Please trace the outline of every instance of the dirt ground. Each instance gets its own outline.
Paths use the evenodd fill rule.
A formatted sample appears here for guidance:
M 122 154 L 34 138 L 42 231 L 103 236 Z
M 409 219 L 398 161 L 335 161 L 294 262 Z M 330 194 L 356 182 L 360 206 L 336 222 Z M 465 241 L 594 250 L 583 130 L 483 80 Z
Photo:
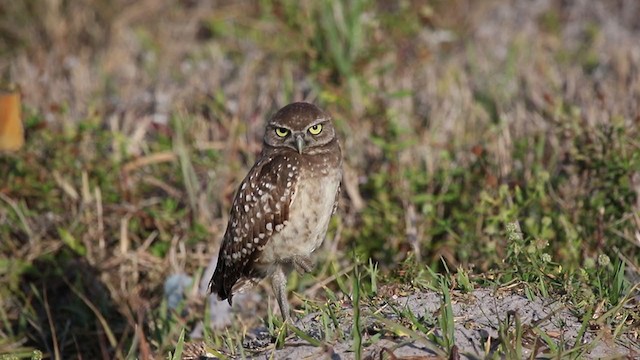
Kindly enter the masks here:
M 612 328 L 595 320 L 582 321 L 572 310 L 576 305 L 557 300 L 540 298 L 528 299 L 519 286 L 496 289 L 476 289 L 468 293 L 453 290 L 451 294 L 454 325 L 454 343 L 461 359 L 483 359 L 491 355 L 500 343 L 500 330 L 515 335 L 516 321 L 521 324 L 523 344 L 522 358 L 544 358 L 550 349 L 543 338 L 550 340 L 560 349 L 573 349 L 578 347 L 580 352 L 568 352 L 564 355 L 586 359 L 619 358 L 636 359 L 640 354 L 640 342 L 630 332 L 615 339 L 611 336 Z M 393 286 L 388 285 L 379 291 L 383 296 L 371 303 L 361 306 L 361 322 L 363 329 L 363 359 L 426 359 L 443 357 L 443 349 L 424 334 L 412 338 L 411 334 L 389 333 L 382 330 L 381 322 L 385 319 L 400 323 L 404 322 L 397 312 L 410 313 L 437 337 L 442 337 L 440 329 L 429 325 L 442 316 L 443 296 L 435 291 L 400 291 Z M 314 346 L 294 335 L 289 336 L 282 348 L 275 349 L 274 340 L 265 327 L 257 327 L 247 333 L 243 345 L 249 359 L 355 359 L 352 341 L 323 342 L 321 346 Z M 223 328 L 232 322 L 232 312 L 245 313 L 265 298 L 260 292 L 250 291 L 236 295 L 233 307 L 212 297 L 208 298 L 212 319 L 211 328 Z M 320 312 L 314 312 L 296 320 L 294 325 L 322 343 L 325 338 Z M 351 333 L 353 328 L 353 307 L 345 302 L 339 312 L 339 328 L 345 334 Z M 207 354 L 202 342 L 195 341 L 187 344 L 187 349 L 183 358 L 190 359 L 207 358 Z M 190 335 L 195 339 L 202 336 L 200 325 Z M 206 294 L 206 281 L 200 283 L 200 297 Z M 208 271 L 212 271 L 215 262 L 211 261 Z M 371 341 L 373 336 L 379 336 L 375 341 Z
M 499 329 L 507 323 L 509 331 L 513 331 L 516 315 L 521 320 L 524 343 L 530 345 L 522 351 L 523 357 L 530 358 L 534 348 L 536 358 L 543 358 L 550 349 L 541 338 L 546 336 L 554 341 L 560 349 L 574 347 L 583 322 L 573 314 L 564 303 L 547 299 L 530 300 L 511 290 L 477 289 L 470 293 L 452 292 L 452 299 L 455 327 L 455 344 L 461 359 L 484 359 L 499 345 Z M 257 352 L 249 359 L 313 359 L 317 358 L 340 359 L 355 359 L 351 341 L 326 344 L 322 347 L 313 346 L 295 336 L 289 336 L 283 348 L 274 349 L 272 339 L 264 328 L 257 328 L 248 334 L 244 345 L 247 350 Z M 430 291 L 424 291 L 405 296 L 392 298 L 391 302 L 361 308 L 364 315 L 364 342 L 378 332 L 376 324 L 383 318 L 398 320 L 391 307 L 410 310 L 418 319 L 436 319 L 441 312 L 442 298 L 440 294 Z M 628 334 L 613 341 L 609 335 L 611 330 L 604 324 L 589 322 L 581 341 L 584 347 L 579 358 L 589 359 L 616 358 L 636 359 L 640 355 L 640 344 Z M 425 337 L 422 342 L 414 339 L 383 334 L 378 340 L 363 348 L 363 358 L 368 359 L 390 358 L 395 359 L 418 359 L 441 358 L 442 352 L 438 352 L 438 346 Z M 320 341 L 324 336 L 318 313 L 312 313 L 296 321 L 294 325 Z M 353 324 L 352 309 L 344 307 L 339 325 L 345 333 L 350 333 Z M 188 350 L 191 354 L 204 355 L 205 351 L 193 342 Z

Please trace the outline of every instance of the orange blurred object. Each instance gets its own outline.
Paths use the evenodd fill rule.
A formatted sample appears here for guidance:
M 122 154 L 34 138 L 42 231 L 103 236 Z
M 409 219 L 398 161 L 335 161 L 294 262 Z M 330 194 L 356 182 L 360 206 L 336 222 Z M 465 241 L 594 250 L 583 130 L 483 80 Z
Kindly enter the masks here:
M 20 149 L 24 143 L 24 132 L 21 119 L 21 106 L 20 95 L 18 92 L 8 93 L 0 93 L 0 151 L 15 151 Z

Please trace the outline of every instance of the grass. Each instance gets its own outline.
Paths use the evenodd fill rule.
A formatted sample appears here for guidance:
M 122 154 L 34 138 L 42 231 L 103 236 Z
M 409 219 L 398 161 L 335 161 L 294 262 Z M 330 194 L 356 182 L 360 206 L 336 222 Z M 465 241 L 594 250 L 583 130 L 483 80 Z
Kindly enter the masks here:
M 361 276 L 357 265 L 354 269 L 352 288 L 353 316 L 353 325 L 352 329 L 353 345 L 353 351 L 355 358 L 359 359 L 362 358 L 362 330 L 360 308 Z
M 249 356 L 242 342 L 248 330 L 264 324 L 280 345 L 295 336 L 323 350 L 345 341 L 358 359 L 387 337 L 424 344 L 442 357 L 457 353 L 452 307 L 458 296 L 480 287 L 518 291 L 530 299 L 549 297 L 565 301 L 582 321 L 579 339 L 590 332 L 615 339 L 638 333 L 637 295 L 640 264 L 640 159 L 637 64 L 629 60 L 638 48 L 638 28 L 624 21 L 623 10 L 602 7 L 620 22 L 615 35 L 595 16 L 575 19 L 566 15 L 584 5 L 551 6 L 539 14 L 496 3 L 341 1 L 248 1 L 208 8 L 196 1 L 171 2 L 164 7 L 97 0 L 79 3 L 48 3 L 46 10 L 31 0 L 0 5 L 0 82 L 16 82 L 22 91 L 26 142 L 22 151 L 0 154 L 0 159 L 0 267 L 0 358 L 178 358 L 193 326 L 208 316 L 202 299 L 188 292 L 179 307 L 170 309 L 163 294 L 163 282 L 173 273 L 200 274 L 217 250 L 235 188 L 259 153 L 263 120 L 280 106 L 295 100 L 313 100 L 332 113 L 342 138 L 346 169 L 340 206 L 313 275 L 291 275 L 290 286 L 300 316 L 318 312 L 322 336 L 279 323 L 264 300 L 250 317 L 235 315 L 233 325 L 223 330 L 204 327 L 206 345 L 224 356 Z M 561 346 L 537 327 L 527 328 L 518 314 L 504 315 L 499 327 L 498 347 L 488 343 L 487 357 L 521 357 L 526 348 L 544 347 L 551 355 L 581 357 L 589 350 L 579 340 Z M 435 320 L 421 317 L 399 308 L 390 319 L 386 310 L 393 293 L 410 293 L 427 289 L 440 293 L 444 305 Z M 345 328 L 343 317 L 355 319 Z
M 175 351 L 172 355 L 171 351 L 169 354 L 169 359 L 172 360 L 178 360 L 182 359 L 182 354 L 184 347 L 184 343 L 185 333 L 184 329 L 183 329 L 177 342 Z

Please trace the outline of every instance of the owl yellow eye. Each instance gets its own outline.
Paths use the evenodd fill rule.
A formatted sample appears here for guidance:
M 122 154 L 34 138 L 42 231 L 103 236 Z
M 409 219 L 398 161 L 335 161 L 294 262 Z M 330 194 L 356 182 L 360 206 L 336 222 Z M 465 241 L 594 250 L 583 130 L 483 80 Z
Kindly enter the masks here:
M 313 126 L 312 126 L 308 129 L 309 133 L 313 135 L 318 135 L 322 130 L 322 126 L 321 124 L 317 124 Z
M 280 128 L 280 127 L 275 129 L 276 134 L 280 137 L 285 137 L 289 134 L 289 130 L 285 128 Z

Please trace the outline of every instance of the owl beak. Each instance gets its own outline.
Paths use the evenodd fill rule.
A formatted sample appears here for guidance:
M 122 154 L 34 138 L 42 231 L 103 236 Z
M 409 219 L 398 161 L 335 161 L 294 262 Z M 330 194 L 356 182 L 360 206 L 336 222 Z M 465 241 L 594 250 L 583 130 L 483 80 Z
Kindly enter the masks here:
M 296 146 L 299 153 L 301 154 L 305 144 L 303 137 L 304 136 L 299 134 L 295 136 L 295 138 Z

